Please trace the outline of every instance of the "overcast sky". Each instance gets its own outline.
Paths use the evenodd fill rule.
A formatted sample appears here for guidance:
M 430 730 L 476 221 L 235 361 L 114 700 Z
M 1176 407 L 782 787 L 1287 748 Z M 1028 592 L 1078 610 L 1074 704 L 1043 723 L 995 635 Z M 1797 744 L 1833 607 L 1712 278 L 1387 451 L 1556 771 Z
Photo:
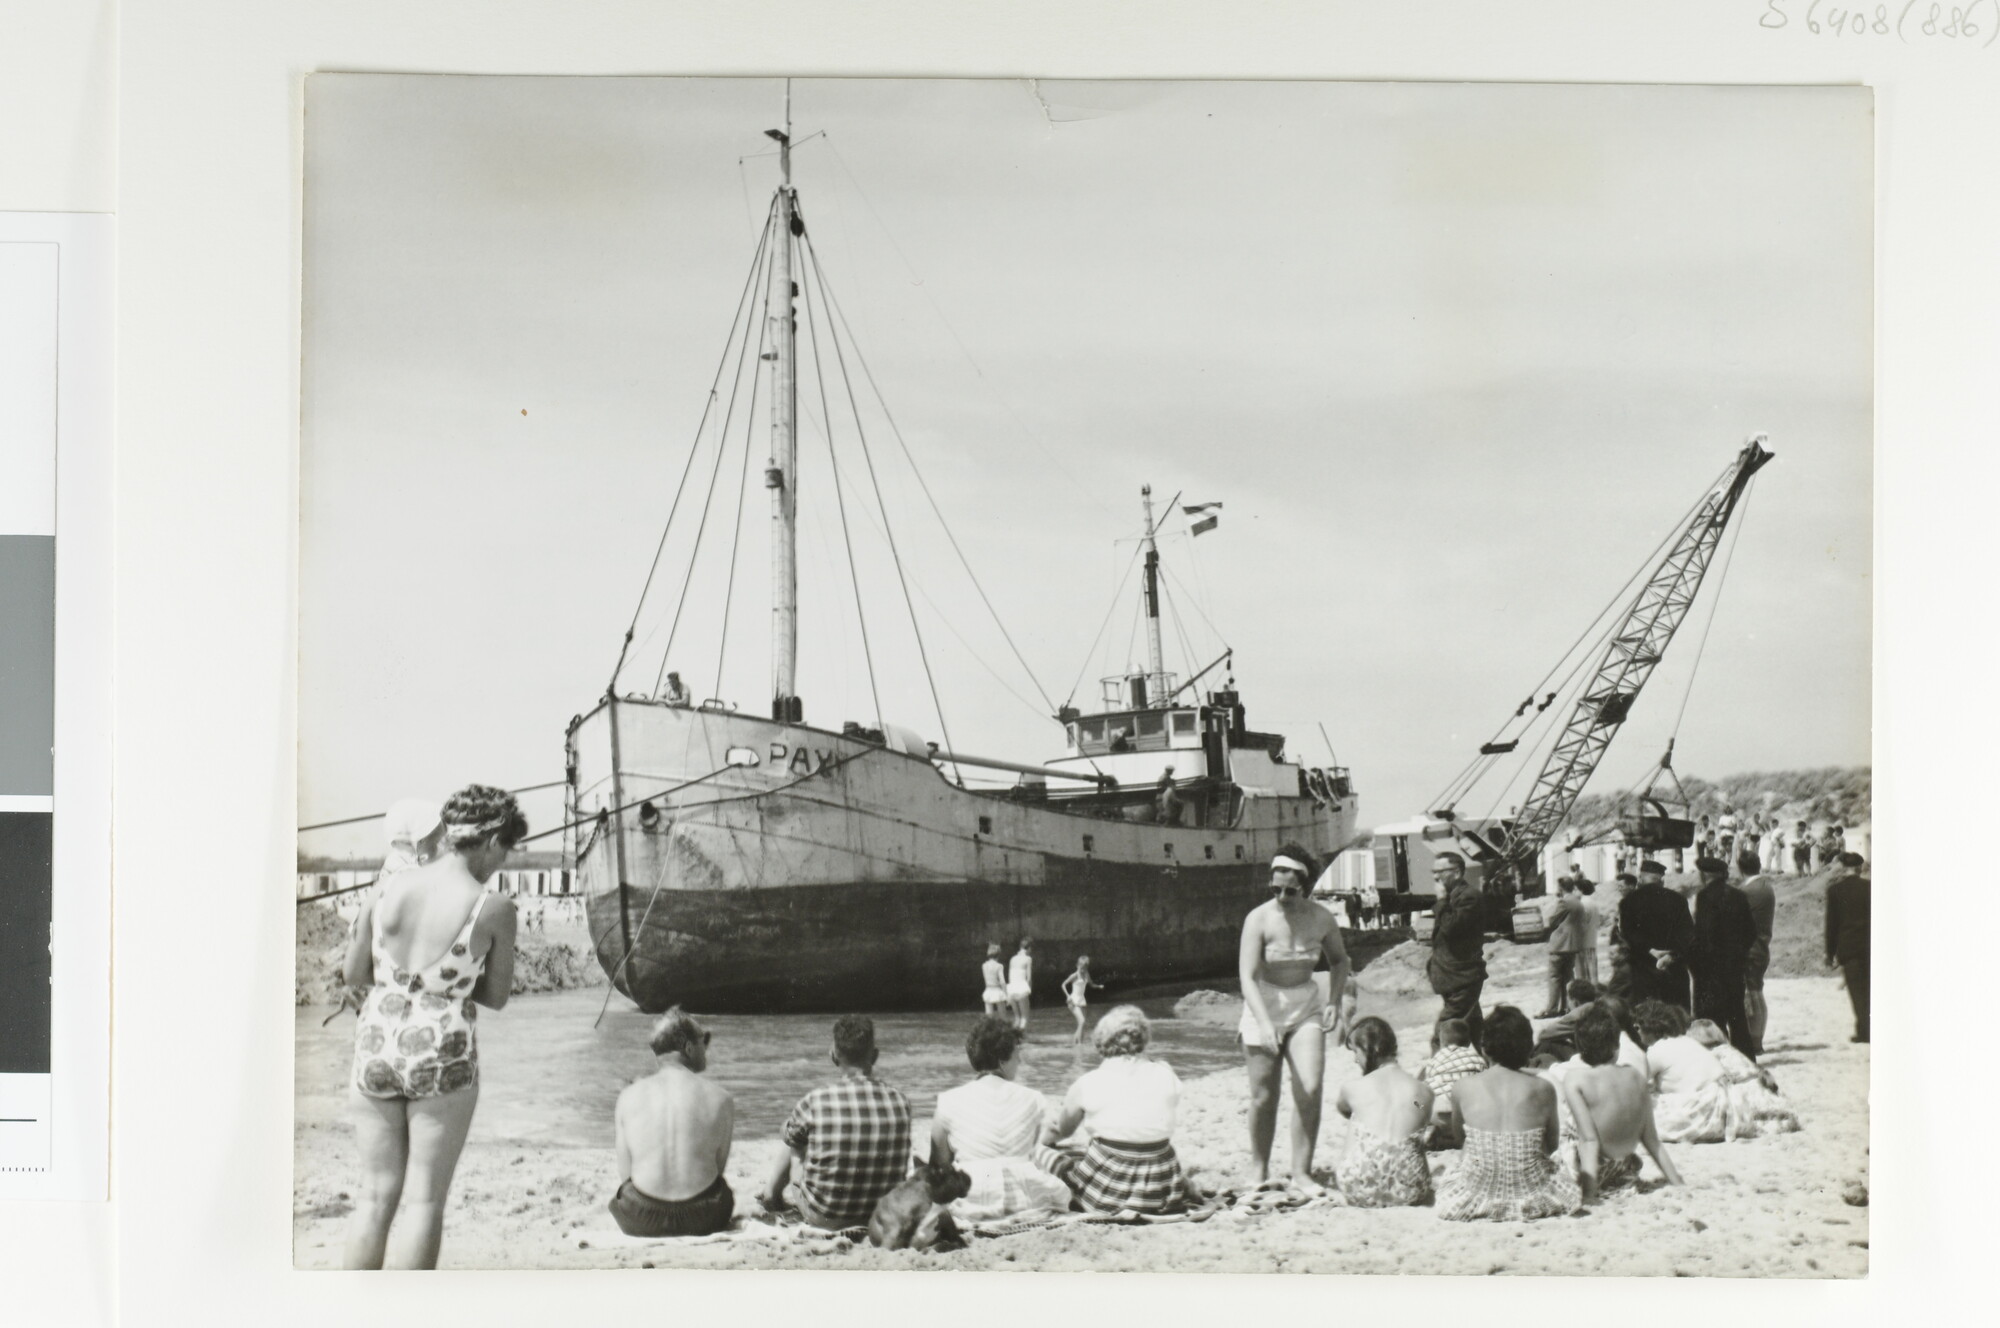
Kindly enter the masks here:
M 792 98 L 796 186 L 832 291 L 957 542 L 1050 698 L 1093 702 L 1099 676 L 1144 658 L 1130 599 L 1111 605 L 1139 526 L 1139 489 L 1225 504 L 1221 528 L 1192 542 L 1175 517 L 1162 545 L 1185 635 L 1168 626 L 1168 666 L 1184 675 L 1230 644 L 1250 721 L 1324 764 L 1321 722 L 1362 793 L 1364 826 L 1419 812 L 1619 588 L 1752 431 L 1778 454 L 1753 491 L 1691 696 L 1687 690 L 1716 575 L 1592 786 L 1628 786 L 1656 759 L 1683 703 L 1677 766 L 1702 776 L 1869 761 L 1872 107 L 1868 90 L 1388 84 L 797 81 Z M 781 81 L 316 75 L 308 82 L 300 650 L 301 823 L 358 815 L 475 780 L 513 786 L 560 778 L 564 724 L 602 695 L 700 421 L 777 172 L 764 131 L 781 122 Z M 1021 761 L 1053 756 L 1060 732 L 980 603 L 878 411 L 862 416 L 956 748 Z M 767 430 L 736 418 L 671 662 L 696 690 L 765 714 L 770 692 Z M 809 723 L 874 720 L 811 372 L 802 375 L 800 686 Z M 941 737 L 851 429 L 833 414 L 883 712 L 935 741 Z M 681 512 L 620 690 L 651 687 L 687 564 L 695 512 Z M 749 463 L 726 654 L 720 613 L 745 457 Z M 303 835 L 305 851 L 372 851 L 378 829 Z M 717 453 L 714 420 L 694 457 L 697 498 Z M 1503 797 L 1496 779 L 1460 803 L 1478 815 Z M 528 801 L 538 829 L 557 823 L 558 796 Z

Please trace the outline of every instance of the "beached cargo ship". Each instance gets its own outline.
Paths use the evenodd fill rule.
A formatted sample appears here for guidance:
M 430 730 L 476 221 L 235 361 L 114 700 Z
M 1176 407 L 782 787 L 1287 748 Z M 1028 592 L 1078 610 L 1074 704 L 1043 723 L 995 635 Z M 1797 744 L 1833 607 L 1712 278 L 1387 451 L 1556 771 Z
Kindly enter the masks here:
M 1063 750 L 1039 766 L 945 751 L 891 722 L 812 726 L 796 691 L 797 611 L 795 396 L 800 254 L 805 228 L 790 181 L 789 134 L 776 130 L 782 177 L 752 271 L 766 317 L 758 342 L 771 415 L 773 689 L 768 718 L 713 701 L 697 705 L 677 685 L 646 695 L 611 687 L 567 732 L 567 795 L 575 861 L 597 953 L 613 984 L 649 1012 L 680 1002 L 700 1011 L 933 1008 L 975 1001 L 986 944 L 1035 939 L 1037 996 L 1049 998 L 1081 952 L 1091 955 L 1095 977 L 1114 989 L 1233 974 L 1243 916 L 1268 893 L 1269 859 L 1291 841 L 1325 861 L 1353 839 L 1358 800 L 1344 768 L 1310 766 L 1287 754 L 1283 736 L 1252 730 L 1226 654 L 1183 683 L 1163 666 L 1160 631 L 1158 523 L 1146 492 L 1143 585 L 1148 641 L 1147 667 L 1109 680 L 1095 713 L 1062 707 Z M 964 768 L 1015 774 L 1012 787 L 968 787 Z M 1222 685 L 1195 690 L 1220 665 Z

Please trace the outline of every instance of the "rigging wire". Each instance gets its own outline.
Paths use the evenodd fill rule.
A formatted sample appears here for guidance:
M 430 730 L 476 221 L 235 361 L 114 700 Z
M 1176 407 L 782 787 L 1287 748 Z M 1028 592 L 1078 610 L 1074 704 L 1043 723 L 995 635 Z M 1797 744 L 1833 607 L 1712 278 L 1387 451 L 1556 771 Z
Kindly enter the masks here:
M 1735 529 L 1730 536 L 1730 543 L 1717 576 L 1715 593 L 1711 597 L 1709 613 L 1691 665 L 1687 684 L 1669 736 L 1670 742 L 1678 736 L 1705 649 L 1719 606 L 1722 588 L 1726 582 L 1735 550 L 1740 542 L 1744 526 L 1747 522 L 1748 501 L 1759 477 L 1754 472 L 1738 506 Z
M 1133 554 L 1126 564 L 1124 572 L 1119 579 L 1106 614 L 1086 651 L 1084 661 L 1065 701 L 1063 709 L 1070 705 L 1089 670 L 1098 648 L 1121 600 L 1125 586 L 1138 559 L 1139 549 L 1135 543 Z
M 712 509 L 715 487 L 742 385 L 745 358 L 751 345 L 747 324 L 738 347 L 738 362 L 732 378 L 732 390 L 723 421 L 718 431 L 716 455 L 694 540 L 654 686 L 654 694 L 658 694 L 687 602 L 688 593 L 697 563 L 709 515 Z M 760 247 L 760 261 L 768 267 L 769 247 L 767 243 Z M 755 371 L 752 367 L 752 394 L 755 390 Z M 760 329 L 758 344 L 761 352 L 762 333 Z M 768 269 L 763 274 L 768 282 Z
M 919 468 L 869 367 L 842 309 L 825 284 L 820 263 L 815 252 L 813 264 L 827 299 L 831 314 L 845 331 L 848 344 L 855 349 L 857 362 L 898 445 L 961 565 L 1006 643 L 1052 713 L 1055 708 L 1046 691 L 1018 648 L 967 559 Z M 807 236 L 804 243 L 811 250 L 811 238 Z
M 948 727 L 910 592 L 907 578 L 895 539 L 862 421 L 851 377 L 847 369 L 841 341 L 837 336 L 832 338 L 839 369 L 878 509 L 882 514 L 884 531 L 905 600 L 919 654 L 947 750 L 952 747 Z M 821 298 L 831 314 L 848 332 L 848 341 L 852 343 L 852 332 L 840 314 L 839 305 L 831 298 L 824 279 L 823 266 L 816 258 L 811 267 Z M 954 762 L 954 774 L 962 787 L 964 776 Z
M 1607 623 L 1607 614 L 1627 604 L 1627 592 L 1643 577 L 1650 579 L 1658 560 L 1670 543 L 1683 533 L 1697 511 L 1709 500 L 1720 481 L 1721 475 L 1692 502 L 1633 572 L 1594 616 L 1579 635 L 1528 693 L 1530 699 L 1544 693 L 1549 682 L 1569 663 L 1571 667 L 1554 689 L 1559 694 L 1583 661 L 1590 658 L 1622 618 Z M 1449 808 L 1487 773 L 1499 753 L 1492 756 L 1476 755 L 1432 802 L 1431 806 Z M 1522 714 L 1518 710 L 1501 724 L 1487 743 L 1499 743 Z M 1547 706 L 1537 710 L 1514 741 L 1518 744 L 1542 717 L 1556 706 Z M 1572 659 L 1588 640 L 1589 648 L 1572 663 Z
M 1160 583 L 1160 592 L 1163 604 L 1170 612 L 1178 643 L 1183 652 L 1188 677 L 1192 677 L 1200 667 L 1200 662 L 1186 633 L 1185 626 L 1177 607 L 1171 598 L 1171 594 L 1165 582 Z
M 383 819 L 387 816 L 387 811 L 375 813 L 297 827 L 296 834 Z M 566 786 L 567 779 L 536 784 L 508 790 L 513 795 Z
M 737 322 L 741 320 L 759 268 L 769 230 L 768 215 L 764 238 L 760 240 L 720 357 L 672 504 L 621 647 L 619 659 L 607 688 L 607 695 L 613 693 L 652 583 L 700 445 L 700 440 L 717 398 L 717 387 L 729 358 L 729 349 L 735 338 Z M 771 206 L 776 207 L 775 195 Z
M 1176 576 L 1172 572 L 1163 561 L 1160 568 L 1173 583 L 1189 593 L 1197 615 L 1213 634 L 1218 642 L 1226 649 L 1228 645 L 1227 638 L 1202 609 L 1197 592 L 1192 590 Z
M 742 522 L 747 490 L 747 482 L 753 448 L 752 439 L 756 424 L 755 405 L 763 375 L 753 370 L 750 401 L 746 413 L 746 426 L 739 486 L 739 494 L 732 534 L 731 553 L 725 585 L 725 593 L 720 626 L 715 687 L 712 695 L 723 696 L 722 682 L 733 599 L 733 583 L 743 536 Z M 766 320 L 760 327 L 757 364 L 762 365 L 768 325 Z M 774 414 L 776 385 L 773 380 L 773 406 Z
M 827 134 L 826 141 L 836 160 L 908 273 L 914 286 L 923 291 L 926 300 L 969 366 L 1020 431 L 1069 480 L 1071 492 L 1088 496 L 1093 490 L 1081 483 L 1017 412 L 1010 401 L 990 380 L 938 303 L 925 279 L 918 273 L 847 162 L 831 135 Z M 1113 515 L 1101 501 L 1091 498 L 1092 502 L 1109 517 Z
M 931 596 L 921 580 L 913 577 L 911 583 L 916 595 L 932 608 L 939 622 L 963 647 L 972 660 L 988 673 L 1008 695 L 1019 702 L 1032 714 L 1040 718 L 1048 717 L 1036 703 L 1023 696 L 985 657 L 980 651 L 954 624 L 951 617 L 935 597 Z M 857 509 L 877 535 L 883 535 L 883 526 L 864 504 L 857 503 Z M 804 417 L 813 423 L 818 437 L 826 438 L 818 420 L 808 412 Z
M 1729 544 L 1710 599 L 1709 612 L 1700 643 L 1691 664 L 1687 686 L 1683 693 L 1681 704 L 1676 716 L 1670 739 L 1677 737 L 1708 636 L 1719 604 L 1722 585 L 1726 580 L 1728 568 L 1738 541 L 1741 537 L 1740 516 L 1739 523 L 1729 534 Z M 1597 660 L 1597 645 L 1579 660 L 1568 676 L 1558 688 L 1558 692 L 1569 686 L 1571 678 L 1577 679 L 1575 687 L 1570 689 L 1570 694 L 1564 698 L 1561 705 L 1548 707 L 1548 711 L 1562 710 L 1565 714 L 1572 712 L 1584 686 L 1595 676 L 1597 670 L 1593 667 L 1588 677 L 1579 677 L 1585 661 Z M 1710 505 L 1720 484 L 1720 476 L 1717 483 L 1709 488 L 1683 518 L 1680 533 L 1684 534 L 1688 525 L 1694 518 L 1698 509 Z M 1630 621 L 1631 613 L 1629 611 L 1600 634 L 1599 645 Z M 1507 792 L 1511 790 L 1531 763 L 1524 763 L 1503 790 L 1500 801 L 1504 801 Z M 1563 728 L 1552 728 L 1547 743 L 1550 754 L 1560 738 Z M 1547 755 L 1543 755 L 1541 761 L 1533 764 L 1538 771 L 1549 759 Z M 1739 512 L 1747 503 L 1748 489 L 1738 505 Z M 1543 743 L 1538 741 L 1536 751 L 1540 752 Z M 1753 475 L 1749 484 L 1754 487 L 1756 477 Z M 1664 608 L 1655 611 L 1655 621 Z M 1685 579 L 1687 571 L 1683 569 L 1681 579 Z M 1633 603 L 1633 610 L 1637 608 L 1636 598 Z
M 811 297 L 813 282 L 802 283 L 802 294 L 807 312 L 808 338 L 813 351 L 815 380 L 818 386 L 824 425 L 823 433 L 830 462 L 843 543 L 845 549 L 871 696 L 878 729 L 886 722 L 881 704 L 865 617 L 865 613 L 845 503 L 844 488 L 833 438 L 832 418 L 826 392 L 824 362 L 817 338 L 817 304 Z M 805 249 L 816 268 L 817 259 L 809 244 Z M 830 324 L 829 339 L 834 335 Z

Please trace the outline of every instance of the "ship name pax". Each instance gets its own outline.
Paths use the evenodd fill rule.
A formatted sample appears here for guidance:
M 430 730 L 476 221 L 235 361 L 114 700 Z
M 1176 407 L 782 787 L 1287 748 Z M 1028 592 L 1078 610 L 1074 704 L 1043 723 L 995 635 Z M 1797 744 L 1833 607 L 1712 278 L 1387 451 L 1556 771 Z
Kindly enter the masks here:
M 803 745 L 792 747 L 781 741 L 772 741 L 769 746 L 769 764 L 775 770 L 780 769 L 790 776 L 809 776 L 819 773 L 835 760 L 836 753 L 829 749 L 815 749 Z

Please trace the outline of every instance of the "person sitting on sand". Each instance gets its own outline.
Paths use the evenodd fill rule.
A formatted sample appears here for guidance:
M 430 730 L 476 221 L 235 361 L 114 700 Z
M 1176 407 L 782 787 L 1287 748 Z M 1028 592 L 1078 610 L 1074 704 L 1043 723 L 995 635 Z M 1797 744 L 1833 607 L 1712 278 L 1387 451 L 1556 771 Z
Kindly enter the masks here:
M 1438 1216 L 1451 1220 L 1519 1221 L 1573 1213 L 1582 1206 L 1579 1184 L 1551 1159 L 1561 1139 L 1555 1086 L 1524 1069 L 1532 1051 L 1533 1029 L 1525 1013 L 1504 1003 L 1487 1015 L 1482 1032 L 1482 1049 L 1493 1065 L 1457 1083 L 1453 1090 L 1464 1127 L 1465 1141 L 1461 1161 L 1436 1188 Z
M 655 1021 L 649 1043 L 660 1062 L 655 1073 L 624 1088 L 617 1099 L 614 1116 L 620 1189 L 610 1203 L 611 1214 L 626 1235 L 656 1237 L 710 1234 L 728 1228 L 734 1214 L 734 1195 L 723 1176 L 733 1139 L 734 1103 L 728 1090 L 699 1076 L 706 1067 L 711 1033 L 676 1005 Z
M 1574 1029 L 1583 1014 L 1600 995 L 1595 985 L 1583 977 L 1570 980 L 1566 992 L 1569 1008 L 1567 1013 L 1544 1022 L 1538 1030 L 1534 1053 L 1537 1058 L 1545 1055 L 1557 1061 L 1566 1060 L 1578 1054 L 1574 1039 Z
M 1061 988 L 1066 1000 L 1067 1007 L 1075 1018 L 1075 1029 L 1072 1040 L 1072 1046 L 1081 1046 L 1087 1015 L 1087 989 L 1092 986 L 1103 986 L 1090 979 L 1090 956 L 1079 955 L 1075 972 L 1064 979 Z
M 1655 1097 L 1655 1119 L 1661 1139 L 1675 1143 L 1723 1142 L 1728 1136 L 1729 1108 L 1720 1063 L 1708 1049 L 1686 1036 L 1688 1017 L 1678 1006 L 1650 999 L 1639 1003 L 1631 1012 L 1647 1057 L 1649 1078 Z
M 1634 1069 L 1650 1081 L 1650 1068 L 1643 1050 L 1636 1040 L 1636 1027 L 1632 1021 L 1630 1004 L 1622 997 L 1609 994 L 1601 994 L 1593 1004 L 1612 1016 L 1619 1029 L 1617 1063 Z
M 931 1131 L 929 1161 L 934 1168 L 958 1167 L 972 1179 L 968 1193 L 951 1204 L 952 1215 L 962 1223 L 988 1222 L 1045 1211 L 1065 1212 L 1071 1200 L 1068 1187 L 1032 1161 L 1044 1121 L 1044 1095 L 1015 1082 L 1022 1036 L 1007 1019 L 987 1015 L 975 1023 L 966 1041 L 966 1055 L 977 1077 L 971 1082 L 939 1093 Z
M 1003 1016 L 1009 1011 L 1009 1000 L 1006 988 L 1006 976 L 1005 967 L 1001 960 L 1002 948 L 998 943 L 988 943 L 986 958 L 982 965 L 983 992 L 982 999 L 984 1014 L 991 1016 Z
M 1637 1178 L 1641 1165 L 1636 1151 L 1643 1145 L 1670 1185 L 1683 1183 L 1656 1131 L 1648 1082 L 1642 1073 L 1617 1063 L 1620 1034 L 1614 1017 L 1601 1009 L 1589 1010 L 1577 1025 L 1578 1060 L 1564 1077 L 1560 1089 L 1576 1134 L 1574 1148 L 1564 1156 L 1578 1178 L 1584 1203 L 1595 1202 L 1601 1191 Z
M 1729 1106 L 1729 1138 L 1748 1139 L 1764 1134 L 1793 1132 L 1802 1128 L 1795 1113 L 1779 1093 L 1774 1077 L 1729 1042 L 1719 1025 L 1707 1019 L 1692 1021 L 1686 1036 L 1708 1049 L 1720 1065 Z
M 1418 1070 L 1416 1078 L 1429 1088 L 1433 1096 L 1431 1128 L 1426 1144 L 1433 1149 L 1452 1149 L 1462 1146 L 1463 1137 L 1453 1098 L 1453 1088 L 1460 1081 L 1488 1068 L 1487 1059 L 1470 1044 L 1472 1038 L 1465 1020 L 1441 1017 L 1434 1026 L 1431 1057 Z
M 879 1199 L 903 1179 L 910 1160 L 911 1115 L 905 1095 L 875 1078 L 873 1068 L 878 1057 L 873 1021 L 864 1015 L 844 1015 L 834 1023 L 832 1060 L 841 1077 L 812 1090 L 796 1105 L 780 1131 L 784 1147 L 759 1199 L 766 1211 L 777 1212 L 794 1206 L 811 1225 L 836 1230 L 867 1224 Z M 798 1181 L 787 1188 L 796 1164 Z
M 1350 1121 L 1346 1146 L 1336 1173 L 1338 1187 L 1349 1205 L 1365 1207 L 1413 1206 L 1429 1203 L 1434 1195 L 1423 1147 L 1432 1112 L 1433 1094 L 1428 1086 L 1401 1069 L 1396 1061 L 1397 1045 L 1393 1029 L 1380 1017 L 1366 1016 L 1356 1022 L 1347 1040 L 1361 1067 L 1362 1078 L 1344 1083 L 1336 1096 L 1335 1109 Z
M 1249 1128 L 1253 1163 L 1252 1186 L 1267 1187 L 1284 1066 L 1290 1064 L 1292 1083 L 1291 1175 L 1287 1187 L 1313 1198 L 1324 1192 L 1309 1175 L 1321 1117 L 1326 1032 L 1337 1018 L 1350 966 L 1335 914 L 1309 898 L 1317 869 L 1304 849 L 1288 843 L 1271 860 L 1270 882 L 1273 898 L 1254 908 L 1244 920 L 1239 949 L 1239 979 L 1244 1002 L 1238 1030 L 1244 1049 L 1250 1094 Z M 1331 971 L 1324 991 L 1312 976 L 1323 955 Z
M 1144 1055 L 1150 1041 L 1150 1023 L 1138 1006 L 1122 1005 L 1109 1010 L 1093 1031 L 1093 1042 L 1104 1061 L 1071 1085 L 1056 1120 L 1048 1129 L 1035 1161 L 1073 1190 L 1077 1204 L 1086 1212 L 1161 1214 L 1185 1209 L 1190 1189 L 1171 1140 L 1179 1107 L 1180 1081 L 1169 1065 Z M 1055 1147 L 1080 1131 L 1090 1135 L 1080 1154 L 1060 1151 Z

